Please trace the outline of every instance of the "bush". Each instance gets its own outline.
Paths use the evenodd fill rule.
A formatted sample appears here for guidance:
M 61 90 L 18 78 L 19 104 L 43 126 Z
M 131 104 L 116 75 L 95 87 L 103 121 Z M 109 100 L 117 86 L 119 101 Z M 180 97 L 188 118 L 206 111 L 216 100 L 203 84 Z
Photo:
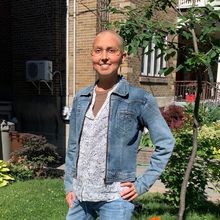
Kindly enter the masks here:
M 207 103 L 206 105 L 205 103 L 206 108 L 208 121 L 211 122 L 209 123 L 215 122 L 219 120 L 220 120 L 220 107 L 218 107 L 218 106 Z
M 202 103 L 201 105 L 200 103 L 199 114 L 199 121 L 200 125 L 210 125 L 218 120 L 220 120 L 220 108 L 217 106 L 213 105 L 209 103 Z M 192 119 L 194 109 L 194 105 L 190 103 L 186 105 L 185 106 L 185 112 L 191 116 Z
M 10 160 L 11 164 L 12 171 L 12 175 L 16 177 L 17 180 L 25 180 L 35 178 L 43 177 L 47 177 L 48 173 L 47 172 L 47 168 L 54 165 L 54 164 L 58 164 L 60 158 L 58 154 L 56 152 L 56 147 L 53 145 L 48 143 L 45 137 L 33 135 L 33 136 L 25 138 L 23 141 L 23 145 L 22 148 L 12 154 L 12 156 Z
M 208 165 L 209 179 L 209 181 L 213 183 L 215 189 L 219 192 L 220 192 L 220 120 L 219 120 L 215 122 L 210 126 L 204 125 L 201 129 L 198 136 L 200 146 L 201 146 L 198 151 L 198 156 L 205 158 L 207 155 L 211 155 L 207 158 L 206 157 L 206 162 Z
M 9 175 L 9 173 L 10 169 L 9 169 L 7 164 L 2 160 L 0 160 L 0 187 L 2 187 L 8 185 L 11 180 L 14 180 L 14 178 Z
M 214 123 L 209 127 L 205 125 L 200 129 L 198 137 L 198 149 L 197 154 L 196 161 L 192 169 L 190 177 L 187 188 L 186 203 L 189 207 L 194 208 L 199 206 L 206 199 L 205 188 L 207 185 L 208 181 L 217 182 L 220 175 L 220 168 L 217 164 L 215 160 L 216 156 L 216 149 L 220 149 L 220 120 L 219 122 Z M 161 178 L 162 181 L 169 190 L 167 194 L 166 193 L 166 198 L 170 203 L 178 208 L 180 195 L 181 186 L 189 158 L 191 154 L 193 142 L 191 129 L 183 128 L 179 130 L 174 132 L 174 134 L 176 141 L 176 145 L 173 153 L 166 169 Z
M 152 147 L 153 149 L 154 146 L 151 140 L 149 133 L 143 133 L 141 138 L 140 145 L 140 149 L 147 147 Z
M 178 129 L 182 127 L 183 126 L 184 112 L 184 107 L 181 106 L 171 105 L 169 107 L 161 111 L 162 114 L 168 125 L 171 129 Z
M 16 163 L 12 163 L 10 164 L 12 172 L 12 176 L 14 176 L 14 178 L 18 181 L 22 181 L 29 180 L 34 178 L 34 169 L 33 171 L 25 161 L 23 165 L 21 160 L 18 161 Z

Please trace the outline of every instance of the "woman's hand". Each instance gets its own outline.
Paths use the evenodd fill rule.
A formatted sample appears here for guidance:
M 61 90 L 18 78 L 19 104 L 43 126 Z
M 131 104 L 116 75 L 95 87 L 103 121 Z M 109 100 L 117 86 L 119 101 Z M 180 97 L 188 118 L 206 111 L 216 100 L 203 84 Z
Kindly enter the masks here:
M 131 201 L 137 197 L 138 197 L 138 195 L 135 188 L 134 184 L 131 182 L 123 182 L 125 183 L 121 183 L 122 188 L 123 187 L 126 187 L 126 189 L 120 192 L 120 194 L 122 198 L 127 200 L 130 201 Z
M 66 195 L 66 200 L 68 204 L 68 205 L 71 209 L 73 206 L 73 202 L 76 198 L 73 192 L 68 192 Z

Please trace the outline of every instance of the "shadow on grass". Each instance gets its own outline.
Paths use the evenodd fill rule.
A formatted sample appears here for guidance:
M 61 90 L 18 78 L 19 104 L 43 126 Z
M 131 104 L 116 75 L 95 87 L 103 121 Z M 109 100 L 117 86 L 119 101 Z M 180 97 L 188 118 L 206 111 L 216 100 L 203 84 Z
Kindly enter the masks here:
M 197 213 L 202 215 L 206 214 L 211 213 L 217 217 L 219 217 L 216 219 L 220 219 L 220 203 L 215 203 L 210 201 L 206 201 L 204 202 L 198 207 L 194 209 L 188 210 L 186 211 L 189 212 L 193 212 L 191 211 L 197 212 Z
M 175 215 L 176 211 L 176 209 L 168 205 L 165 201 L 165 199 L 163 195 L 159 193 L 148 193 L 144 195 L 139 197 L 138 199 L 133 202 L 135 206 L 135 209 L 134 216 L 138 217 L 139 216 L 142 214 L 149 216 L 152 215 L 162 215 L 166 213 L 170 213 L 171 215 Z

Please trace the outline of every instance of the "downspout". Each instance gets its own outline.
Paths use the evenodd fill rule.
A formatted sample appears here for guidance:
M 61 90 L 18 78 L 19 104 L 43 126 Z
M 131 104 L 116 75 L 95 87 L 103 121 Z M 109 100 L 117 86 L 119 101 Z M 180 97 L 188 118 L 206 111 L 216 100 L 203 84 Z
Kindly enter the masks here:
M 69 0 L 66 0 L 66 96 L 65 105 L 62 110 L 62 114 L 63 120 L 69 120 L 70 114 L 69 97 Z
M 65 120 L 69 120 L 71 109 L 69 97 L 69 16 L 69 6 L 70 0 L 66 0 L 66 8 L 67 6 L 66 15 L 66 104 L 64 108 L 62 113 L 64 121 Z M 73 93 L 72 97 L 74 98 L 76 91 L 76 0 L 74 0 L 73 17 L 73 82 L 72 80 L 73 86 Z
M 69 107 L 69 0 L 66 0 L 66 106 Z
M 74 98 L 76 91 L 76 14 L 77 6 L 77 2 L 78 1 L 74 0 L 73 18 L 73 39 L 74 37 L 73 42 L 73 98 Z
M 216 82 L 219 83 L 220 83 L 220 53 L 218 59 L 217 72 L 217 78 Z

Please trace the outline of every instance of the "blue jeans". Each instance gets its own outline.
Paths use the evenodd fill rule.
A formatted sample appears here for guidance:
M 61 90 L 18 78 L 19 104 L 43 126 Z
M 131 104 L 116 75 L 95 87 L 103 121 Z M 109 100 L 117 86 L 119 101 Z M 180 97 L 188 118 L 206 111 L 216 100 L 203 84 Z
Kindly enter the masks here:
M 69 210 L 67 215 L 66 220 L 94 220 L 99 216 L 100 220 L 131 220 L 132 214 L 134 210 L 134 205 L 128 201 L 121 198 L 118 199 L 110 202 L 100 201 L 102 202 L 81 202 L 76 199 L 73 203 L 73 208 L 69 208 Z

